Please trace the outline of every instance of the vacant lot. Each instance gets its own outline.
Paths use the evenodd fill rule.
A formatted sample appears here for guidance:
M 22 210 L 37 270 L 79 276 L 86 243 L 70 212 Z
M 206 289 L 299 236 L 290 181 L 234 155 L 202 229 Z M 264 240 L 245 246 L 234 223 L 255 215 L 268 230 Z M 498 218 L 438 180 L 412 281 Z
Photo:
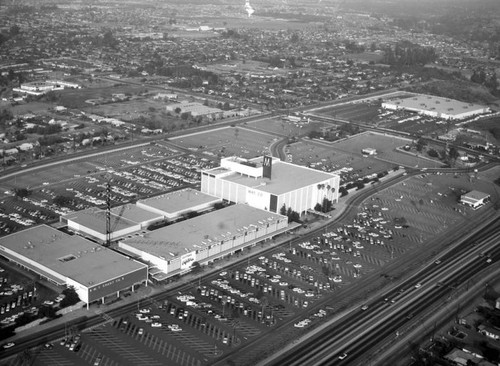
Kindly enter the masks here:
M 354 122 L 367 123 L 374 122 L 379 114 L 378 110 L 380 109 L 380 102 L 376 101 L 371 103 L 358 102 L 354 103 L 354 102 L 328 108 L 322 109 L 319 113 L 326 116 L 331 117 L 337 118 Z
M 381 160 L 398 165 L 413 167 L 417 165 L 422 168 L 427 167 L 438 167 L 442 164 L 440 162 L 422 158 L 413 154 L 408 154 L 396 149 L 404 146 L 412 141 L 412 140 L 394 136 L 370 132 L 366 132 L 334 144 L 334 148 L 355 156 L 362 156 L 361 151 L 364 148 L 373 148 L 377 150 L 377 154 L 364 159 L 372 159 Z
M 269 149 L 272 143 L 279 138 L 263 132 L 258 132 L 239 127 L 227 127 L 224 128 L 177 137 L 170 140 L 175 143 L 193 150 L 199 150 L 208 155 L 234 156 L 234 155 L 246 158 L 251 158 L 264 155 L 269 153 Z
M 319 131 L 323 127 L 331 126 L 332 125 L 322 122 L 313 121 L 307 122 L 308 121 L 298 122 L 291 122 L 286 119 L 286 117 L 278 116 L 271 118 L 261 119 L 257 121 L 249 123 L 248 126 L 249 127 L 286 137 L 291 137 L 308 134 L 312 131 Z

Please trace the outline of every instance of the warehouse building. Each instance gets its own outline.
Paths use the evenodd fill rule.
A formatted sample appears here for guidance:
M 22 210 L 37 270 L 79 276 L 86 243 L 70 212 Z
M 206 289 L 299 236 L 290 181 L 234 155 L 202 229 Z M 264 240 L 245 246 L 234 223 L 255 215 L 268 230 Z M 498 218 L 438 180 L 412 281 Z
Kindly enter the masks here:
M 110 219 L 110 236 L 112 241 L 141 231 L 154 223 L 163 220 L 163 215 L 148 211 L 133 204 L 127 204 L 112 209 Z M 83 236 L 101 243 L 106 243 L 106 210 L 98 208 L 90 208 L 85 210 L 75 212 L 61 216 L 60 221 L 66 224 L 69 230 Z
M 119 296 L 121 291 L 134 290 L 135 286 L 148 283 L 148 266 L 107 248 L 105 248 L 77 235 L 70 235 L 45 225 L 40 225 L 0 238 L 0 255 L 51 282 L 61 286 L 73 286 L 80 299 L 88 305 L 95 301 L 103 301 L 108 296 Z
M 288 229 L 288 217 L 265 211 L 245 205 L 237 204 L 162 228 L 142 235 L 124 239 L 119 241 L 118 246 L 123 252 L 136 257 L 150 264 L 150 273 L 153 279 L 160 281 L 173 276 L 190 272 L 195 261 L 201 265 L 208 263 L 270 238 Z
M 338 175 L 308 168 L 281 161 L 277 158 L 267 156 L 251 159 L 235 157 L 222 158 L 220 167 L 202 171 L 201 189 L 203 193 L 209 194 L 230 202 L 243 203 L 264 210 L 276 213 L 280 212 L 281 207 L 290 208 L 302 215 L 309 210 L 313 210 L 317 203 L 321 204 L 325 198 L 334 202 L 338 202 L 339 195 L 338 191 L 340 178 Z
M 114 241 L 120 238 L 131 236 L 143 231 L 153 224 L 164 221 L 173 221 L 185 214 L 192 211 L 201 212 L 211 209 L 214 204 L 221 201 L 219 198 L 205 194 L 189 188 L 138 201 L 136 204 L 128 204 L 116 207 L 112 209 L 110 218 L 111 240 Z M 61 216 L 60 221 L 67 225 L 69 230 L 102 243 L 106 243 L 106 210 L 98 208 L 92 208 L 76 212 Z
M 209 107 L 204 105 L 200 103 L 195 102 L 181 101 L 183 102 L 171 104 L 166 106 L 166 112 L 174 112 L 179 109 L 180 110 L 179 114 L 186 113 L 190 113 L 194 117 L 203 116 L 201 117 L 206 117 L 212 120 L 216 120 L 222 118 L 224 113 L 221 109 Z
M 434 117 L 452 120 L 461 120 L 478 115 L 491 112 L 490 108 L 481 105 L 470 103 L 466 103 L 451 99 L 438 97 L 434 96 L 417 94 L 411 97 L 395 99 L 382 103 L 383 108 L 391 110 L 404 110 Z
M 190 188 L 164 194 L 150 198 L 137 201 L 136 205 L 140 208 L 158 214 L 167 219 L 174 220 L 189 212 L 202 212 L 211 209 L 217 202 L 221 202 L 221 199 L 201 192 Z

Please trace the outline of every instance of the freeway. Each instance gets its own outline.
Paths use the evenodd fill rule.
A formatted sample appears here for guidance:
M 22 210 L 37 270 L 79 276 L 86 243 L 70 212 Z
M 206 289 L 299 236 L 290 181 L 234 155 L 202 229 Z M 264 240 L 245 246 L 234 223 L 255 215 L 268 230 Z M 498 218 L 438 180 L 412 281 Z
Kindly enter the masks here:
M 445 255 L 441 256 L 439 260 L 423 268 L 396 288 L 370 302 L 366 310 L 356 308 L 347 316 L 332 324 L 324 330 L 309 338 L 308 342 L 288 354 L 274 360 L 273 365 L 331 365 L 337 363 L 341 365 L 359 364 L 360 359 L 364 357 L 375 347 L 385 340 L 393 339 L 399 328 L 427 310 L 432 304 L 441 301 L 450 294 L 453 288 L 465 282 L 489 265 L 484 258 L 477 255 L 488 251 L 492 260 L 500 260 L 500 248 L 496 248 L 500 235 L 500 224 L 497 217 L 483 229 L 477 232 Z M 338 359 L 344 352 L 347 356 L 342 360 Z

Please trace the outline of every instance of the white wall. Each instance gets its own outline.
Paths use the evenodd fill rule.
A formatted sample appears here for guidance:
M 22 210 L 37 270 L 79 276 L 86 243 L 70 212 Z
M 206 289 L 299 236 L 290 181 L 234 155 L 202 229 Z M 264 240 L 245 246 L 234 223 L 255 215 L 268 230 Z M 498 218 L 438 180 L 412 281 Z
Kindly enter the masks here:
M 221 159 L 221 167 L 228 169 L 234 172 L 238 172 L 238 173 L 252 177 L 262 177 L 262 166 L 258 167 L 254 167 L 243 165 L 239 161 L 232 158 L 227 158 L 225 159 Z
M 246 187 L 246 202 L 250 206 L 264 210 L 268 211 L 271 208 L 269 207 L 270 201 L 270 193 L 261 191 L 257 189 L 253 188 Z
M 74 288 L 80 299 L 82 301 L 88 304 L 89 302 L 89 289 L 78 282 L 75 281 L 70 278 L 66 278 L 66 285 Z

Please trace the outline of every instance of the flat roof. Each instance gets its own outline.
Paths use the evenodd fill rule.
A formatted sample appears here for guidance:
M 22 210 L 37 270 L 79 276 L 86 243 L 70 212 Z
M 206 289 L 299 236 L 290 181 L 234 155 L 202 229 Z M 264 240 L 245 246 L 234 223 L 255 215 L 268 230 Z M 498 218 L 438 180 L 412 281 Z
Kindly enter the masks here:
M 236 235 L 242 234 L 253 225 L 258 227 L 259 221 L 263 224 L 269 221 L 275 221 L 279 219 L 286 219 L 286 217 L 281 215 L 262 210 L 243 204 L 236 204 L 222 209 L 205 214 L 149 232 L 141 236 L 123 240 L 121 242 L 143 251 L 168 260 L 176 258 L 209 245 L 217 243 L 225 238 L 231 238 Z
M 180 190 L 173 192 L 138 201 L 142 204 L 170 214 L 190 209 L 190 208 L 206 204 L 215 203 L 221 201 L 221 199 L 190 188 Z
M 333 177 L 338 177 L 338 175 L 324 172 L 293 164 L 280 161 L 276 162 L 273 161 L 271 179 L 261 177 L 259 178 L 249 177 L 235 173 L 219 179 L 229 181 L 249 187 L 253 187 L 257 190 L 274 194 L 279 195 L 327 180 Z
M 404 108 L 421 110 L 432 111 L 437 111 L 435 112 L 451 115 L 457 115 L 473 111 L 479 111 L 488 108 L 485 106 L 471 103 L 467 103 L 452 99 L 420 94 L 408 97 L 395 99 L 386 101 L 387 104 L 393 104 Z
M 490 195 L 490 194 L 485 193 L 475 190 L 473 190 L 461 196 L 461 199 L 469 199 L 474 201 L 478 201 L 483 200 L 491 196 Z
M 121 206 L 111 209 L 111 227 L 113 232 L 115 232 L 135 226 L 141 223 L 155 219 L 160 219 L 163 217 L 156 213 L 151 212 L 131 204 Z M 84 210 L 63 215 L 63 218 L 70 220 L 79 224 L 80 225 L 100 233 L 105 234 L 106 232 L 106 210 L 94 208 Z
M 110 249 L 101 246 L 77 235 L 70 235 L 45 225 L 39 225 L 0 238 L 0 245 L 48 268 L 85 286 L 92 286 L 101 282 L 105 282 L 128 273 L 143 269 L 146 265 L 130 259 Z

